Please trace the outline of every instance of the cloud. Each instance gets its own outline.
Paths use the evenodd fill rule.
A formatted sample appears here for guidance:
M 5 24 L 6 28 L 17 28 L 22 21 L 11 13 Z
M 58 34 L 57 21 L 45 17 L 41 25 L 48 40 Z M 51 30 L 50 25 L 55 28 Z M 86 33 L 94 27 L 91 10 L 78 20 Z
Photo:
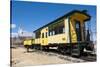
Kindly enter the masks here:
M 11 37 L 18 37 L 18 35 L 24 37 L 35 37 L 33 33 L 31 32 L 23 31 L 23 33 L 12 32 L 11 35 Z
M 33 33 L 31 32 L 25 31 L 24 30 L 22 34 L 19 35 L 21 36 L 28 37 L 32 37 L 33 35 Z
M 11 37 L 17 37 L 18 35 L 18 33 L 12 32 L 11 35 Z
M 11 28 L 13 29 L 16 28 L 16 24 L 11 24 Z

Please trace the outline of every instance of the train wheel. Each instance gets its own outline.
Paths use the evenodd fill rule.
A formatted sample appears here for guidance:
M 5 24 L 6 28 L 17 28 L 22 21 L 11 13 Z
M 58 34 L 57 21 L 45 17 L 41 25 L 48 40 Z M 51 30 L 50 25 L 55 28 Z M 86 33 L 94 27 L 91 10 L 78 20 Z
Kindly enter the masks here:
M 31 48 L 32 49 L 34 49 L 34 45 L 32 43 Z
M 57 51 L 63 53 L 61 54 L 66 54 L 66 48 L 62 47 L 63 46 L 58 46 Z
M 26 45 L 26 49 L 28 53 L 29 51 L 29 45 Z
M 27 52 L 29 52 L 29 48 L 27 48 Z
M 45 47 L 46 50 L 50 49 L 48 48 L 50 47 Z
M 61 52 L 61 47 L 59 45 L 57 48 L 58 53 L 59 52 Z

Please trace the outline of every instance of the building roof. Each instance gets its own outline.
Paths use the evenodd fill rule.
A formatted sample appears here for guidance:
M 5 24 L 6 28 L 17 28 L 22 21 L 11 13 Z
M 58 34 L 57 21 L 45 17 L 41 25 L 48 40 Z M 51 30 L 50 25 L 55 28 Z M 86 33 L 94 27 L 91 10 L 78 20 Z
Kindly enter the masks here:
M 74 10 L 70 12 L 65 14 L 62 16 L 51 22 L 41 27 L 34 31 L 32 32 L 36 32 L 40 30 L 45 27 L 49 26 L 49 25 L 54 23 L 59 20 L 65 17 L 67 17 L 75 13 L 80 13 L 84 14 L 89 17 L 87 20 L 91 19 L 90 18 L 90 15 L 86 13 L 86 10 L 82 11 L 76 10 Z M 86 20 L 85 19 L 85 21 L 86 21 Z

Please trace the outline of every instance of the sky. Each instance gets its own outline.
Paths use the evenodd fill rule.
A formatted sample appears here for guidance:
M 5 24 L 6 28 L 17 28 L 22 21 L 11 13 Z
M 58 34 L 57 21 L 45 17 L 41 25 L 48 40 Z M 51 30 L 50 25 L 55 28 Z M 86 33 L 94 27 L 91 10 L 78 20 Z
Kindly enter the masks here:
M 10 21 L 11 25 L 11 28 L 12 32 L 10 33 L 15 33 L 19 30 L 18 29 L 20 25 L 25 31 L 32 32 L 37 29 L 48 23 L 49 23 L 57 18 L 60 18 L 58 17 L 62 16 L 67 13 L 73 10 L 78 10 L 82 11 L 83 10 L 87 10 L 87 13 L 91 16 L 91 20 L 87 22 L 90 22 L 91 24 L 91 28 L 93 32 L 96 32 L 96 6 L 92 5 L 81 5 L 65 4 L 51 3 L 35 2 L 19 1 L 12 0 L 11 13 L 11 23 Z

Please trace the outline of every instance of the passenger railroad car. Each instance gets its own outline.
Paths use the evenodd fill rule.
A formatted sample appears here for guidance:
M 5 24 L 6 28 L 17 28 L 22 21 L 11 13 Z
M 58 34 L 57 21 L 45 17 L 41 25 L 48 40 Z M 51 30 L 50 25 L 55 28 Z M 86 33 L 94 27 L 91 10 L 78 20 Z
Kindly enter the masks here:
M 86 36 L 89 35 L 85 32 L 87 32 L 86 30 L 85 23 L 90 20 L 90 15 L 88 14 L 84 11 L 83 11 L 74 10 L 70 12 L 59 18 L 58 18 L 55 20 L 34 31 L 35 35 L 35 39 L 33 44 L 35 49 L 41 49 L 41 50 L 45 49 L 49 49 L 51 47 L 56 47 L 58 51 L 62 52 L 66 52 L 64 53 L 68 52 L 72 55 L 75 55 L 80 56 L 83 51 L 84 47 L 85 49 L 86 47 L 89 43 L 90 42 L 89 37 Z

